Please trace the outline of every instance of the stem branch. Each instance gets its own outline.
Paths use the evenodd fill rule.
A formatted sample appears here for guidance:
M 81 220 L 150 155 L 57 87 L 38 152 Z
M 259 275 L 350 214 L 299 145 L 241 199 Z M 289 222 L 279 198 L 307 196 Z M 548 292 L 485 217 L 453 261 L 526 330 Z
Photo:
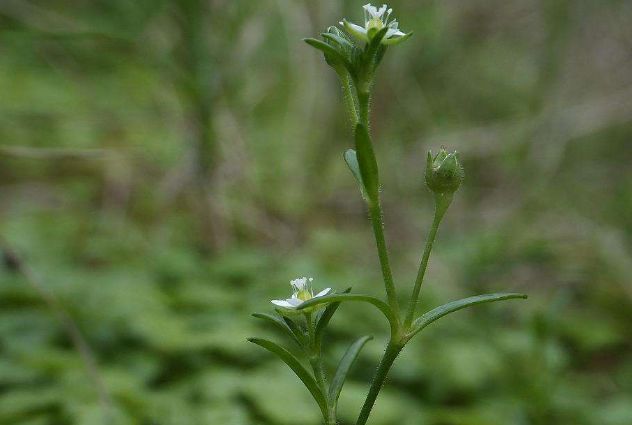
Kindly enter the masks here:
M 423 282 L 429 259 L 439 226 L 452 200 L 452 194 L 435 194 L 435 210 L 434 217 L 431 229 L 426 241 L 426 243 L 416 278 L 414 287 L 410 301 L 409 307 L 404 326 L 406 330 L 413 321 L 417 304 L 421 287 Z

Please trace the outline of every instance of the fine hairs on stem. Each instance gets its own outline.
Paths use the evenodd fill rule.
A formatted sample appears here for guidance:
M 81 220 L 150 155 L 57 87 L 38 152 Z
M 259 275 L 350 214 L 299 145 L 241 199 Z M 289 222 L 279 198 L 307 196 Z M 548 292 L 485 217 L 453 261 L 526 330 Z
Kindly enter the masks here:
M 348 373 L 363 347 L 373 337 L 364 335 L 353 342 L 342 357 L 334 374 L 329 376 L 324 367 L 322 336 L 333 315 L 343 302 L 361 302 L 376 308 L 390 324 L 389 340 L 373 377 L 366 398 L 354 424 L 363 425 L 367 423 L 379 394 L 398 355 L 410 340 L 428 325 L 448 314 L 473 305 L 511 299 L 526 299 L 527 295 L 516 293 L 496 293 L 480 295 L 449 302 L 417 316 L 417 307 L 423 282 L 436 236 L 443 218 L 464 178 L 464 172 L 456 152 L 449 152 L 442 147 L 436 154 L 428 151 L 425 175 L 426 186 L 434 195 L 435 212 L 422 255 L 405 314 L 400 311 L 396 284 L 393 276 L 384 232 L 383 213 L 380 197 L 381 188 L 377 161 L 370 132 L 371 101 L 375 72 L 388 48 L 408 40 L 412 34 L 402 32 L 392 10 L 386 4 L 378 8 L 367 3 L 364 7 L 364 25 L 354 24 L 344 19 L 321 34 L 321 39 L 311 38 L 305 39 L 306 43 L 322 52 L 327 63 L 334 69 L 341 83 L 344 104 L 353 129 L 354 148 L 345 151 L 344 159 L 357 182 L 369 214 L 386 295 L 386 300 L 351 292 L 351 288 L 341 291 L 326 288 L 317 293 L 313 289 L 313 278 L 303 277 L 290 281 L 292 292 L 290 298 L 271 301 L 275 307 L 275 314 L 256 313 L 252 316 L 266 321 L 285 333 L 299 349 L 303 361 L 285 348 L 269 340 L 254 337 L 249 340 L 276 355 L 289 366 L 303 383 L 320 409 L 326 425 L 338 424 L 337 408 L 339 396 Z

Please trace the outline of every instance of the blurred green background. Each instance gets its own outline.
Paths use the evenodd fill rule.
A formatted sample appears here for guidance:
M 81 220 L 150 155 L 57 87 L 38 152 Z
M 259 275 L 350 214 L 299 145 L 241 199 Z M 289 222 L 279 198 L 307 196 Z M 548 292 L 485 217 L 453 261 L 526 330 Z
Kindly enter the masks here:
M 352 144 L 335 76 L 318 53 L 300 41 L 345 18 L 361 21 L 363 1 L 254 0 L 1 0 L 0 5 L 0 232 L 5 259 L 0 271 L 0 424 L 317 425 L 319 412 L 298 380 L 280 361 L 245 340 L 249 335 L 283 338 L 248 315 L 255 311 L 272 311 L 268 299 L 287 296 L 290 278 L 314 275 L 316 288 L 331 286 L 382 296 L 380 273 L 365 209 L 341 153 Z M 376 425 L 630 425 L 632 421 L 632 4 L 629 0 L 394 0 L 390 2 L 404 31 L 415 31 L 413 39 L 388 51 L 378 76 L 372 124 L 381 168 L 387 236 L 401 293 L 409 292 L 432 213 L 432 199 L 422 180 L 426 152 L 442 145 L 459 150 L 468 176 L 443 224 L 431 262 L 422 302 L 425 309 L 465 296 L 502 290 L 528 292 L 530 300 L 476 307 L 436 322 L 410 345 L 396 364 L 369 423 Z M 327 345 L 331 368 L 354 336 L 374 334 L 343 390 L 341 418 L 348 425 L 357 414 L 388 331 L 383 319 L 362 305 L 348 304 L 334 317 Z M 84 336 L 86 347 L 76 349 L 77 332 Z

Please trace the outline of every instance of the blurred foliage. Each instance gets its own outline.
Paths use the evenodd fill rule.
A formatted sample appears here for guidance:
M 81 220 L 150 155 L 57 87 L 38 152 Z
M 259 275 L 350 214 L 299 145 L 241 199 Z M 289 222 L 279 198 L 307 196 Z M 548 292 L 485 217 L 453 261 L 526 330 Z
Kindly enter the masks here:
M 0 271 L 0 424 L 32 425 L 97 424 L 162 424 L 289 425 L 318 423 L 318 411 L 293 375 L 272 356 L 246 343 L 245 337 L 273 332 L 249 317 L 250 312 L 270 310 L 269 299 L 285 295 L 289 278 L 313 274 L 316 284 L 381 295 L 379 271 L 363 205 L 340 156 L 352 144 L 335 79 L 319 55 L 301 43 L 344 16 L 358 18 L 362 1 L 137 0 L 2 0 L 0 8 L 0 233 L 68 312 L 89 344 L 107 396 L 99 396 L 98 386 L 53 309 L 8 262 Z M 467 176 L 439 234 L 422 303 L 425 309 L 458 297 L 503 289 L 530 293 L 530 302 L 466 310 L 433 326 L 404 352 L 376 406 L 371 424 L 484 425 L 627 425 L 632 423 L 632 153 L 632 4 L 625 0 L 402 0 L 390 2 L 404 30 L 416 32 L 412 40 L 388 53 L 379 76 L 374 107 L 374 130 L 383 179 L 387 232 L 400 289 L 412 281 L 433 205 L 422 176 L 426 150 L 444 145 L 461 152 Z M 347 305 L 336 316 L 328 341 L 332 359 L 339 358 L 354 335 L 375 333 L 342 392 L 342 419 L 348 423 L 357 415 L 387 332 L 384 322 L 363 306 Z

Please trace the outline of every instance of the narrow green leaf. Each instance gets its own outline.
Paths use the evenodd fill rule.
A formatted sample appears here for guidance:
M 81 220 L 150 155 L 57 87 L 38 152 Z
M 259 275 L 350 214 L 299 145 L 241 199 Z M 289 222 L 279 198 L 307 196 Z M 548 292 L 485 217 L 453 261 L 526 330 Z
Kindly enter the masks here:
M 269 322 L 279 329 L 286 333 L 300 346 L 302 345 L 300 340 L 298 339 L 296 335 L 288 325 L 286 321 L 282 320 L 280 317 L 273 315 L 265 313 L 253 313 L 252 316 Z
M 370 303 L 379 309 L 384 315 L 390 323 L 392 332 L 396 330 L 398 325 L 398 319 L 388 304 L 381 300 L 371 296 L 355 294 L 333 294 L 320 297 L 317 297 L 304 302 L 298 306 L 298 310 L 327 303 L 353 301 Z
M 320 340 L 323 332 L 326 327 L 341 303 L 340 302 L 336 302 L 328 305 L 319 317 L 316 323 L 315 336 L 316 340 Z M 341 294 L 348 294 L 351 290 L 351 288 L 346 288 Z
M 355 140 L 356 154 L 358 165 L 364 186 L 369 200 L 373 203 L 378 202 L 379 190 L 379 182 L 378 167 L 369 133 L 366 127 L 361 124 L 357 124 L 355 131 Z
M 273 342 L 268 340 L 257 338 L 249 338 L 248 341 L 258 345 L 275 354 L 293 370 L 298 377 L 304 384 L 320 407 L 323 417 L 327 418 L 327 402 L 325 398 L 313 377 L 294 355 L 284 348 Z
M 330 385 L 328 397 L 331 405 L 334 406 L 336 405 L 348 373 L 351 367 L 354 363 L 365 344 L 374 338 L 371 336 L 364 336 L 355 341 L 347 350 L 340 362 Z
M 306 337 L 305 333 L 291 318 L 285 315 L 283 309 L 276 309 L 277 312 L 286 325 L 287 325 L 298 341 L 300 346 L 305 345 Z
M 362 178 L 355 150 L 349 148 L 344 154 L 344 159 L 348 167 L 354 176 L 359 185 L 361 192 L 363 198 L 368 201 L 368 197 Z
M 444 316 L 470 306 L 491 302 L 512 299 L 526 299 L 528 295 L 517 293 L 494 293 L 469 297 L 464 299 L 453 301 L 438 307 L 426 313 L 419 317 L 413 322 L 412 329 L 409 335 L 409 339 L 430 324 Z

